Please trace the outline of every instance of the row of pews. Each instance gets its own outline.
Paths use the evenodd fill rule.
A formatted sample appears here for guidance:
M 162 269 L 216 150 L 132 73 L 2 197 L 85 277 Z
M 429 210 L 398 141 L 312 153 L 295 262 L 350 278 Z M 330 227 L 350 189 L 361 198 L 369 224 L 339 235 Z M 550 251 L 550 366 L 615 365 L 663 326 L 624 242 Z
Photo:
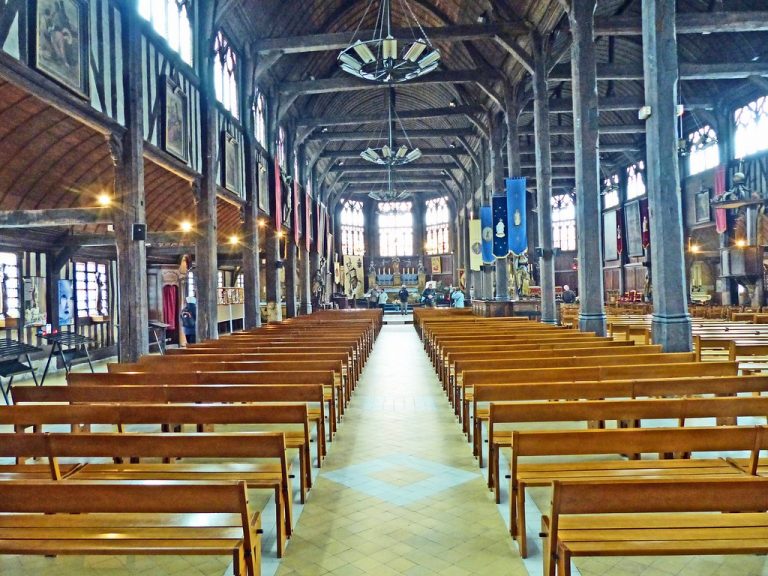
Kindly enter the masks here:
M 312 467 L 320 467 L 349 402 L 382 323 L 381 310 L 327 311 L 173 350 L 167 356 L 145 356 L 136 364 L 109 364 L 107 373 L 70 373 L 66 386 L 17 386 L 13 388 L 14 405 L 0 408 L 0 425 L 9 431 L 0 434 L 0 497 L 0 553 L 42 555 L 218 555 L 231 558 L 236 576 L 261 574 L 262 509 L 254 504 L 254 492 L 264 492 L 275 505 L 276 557 L 282 557 L 293 526 L 293 503 L 297 499 L 303 503 L 312 485 Z
M 416 315 L 415 324 L 446 393 L 481 465 L 487 460 L 488 484 L 499 504 L 505 496 L 509 500 L 510 532 L 524 558 L 528 555 L 529 530 L 526 524 L 526 495 L 531 487 L 550 490 L 550 504 L 540 526 L 545 576 L 571 575 L 571 558 L 582 556 L 653 556 L 711 554 L 765 554 L 768 550 L 768 464 L 764 452 L 768 447 L 768 398 L 759 395 L 768 390 L 768 374 L 740 374 L 738 363 L 732 359 L 702 362 L 696 353 L 662 353 L 658 346 L 614 339 L 515 318 L 481 318 L 439 310 L 423 310 Z M 508 468 L 501 470 L 502 455 L 509 453 Z M 721 457 L 723 452 L 740 455 L 732 458 Z

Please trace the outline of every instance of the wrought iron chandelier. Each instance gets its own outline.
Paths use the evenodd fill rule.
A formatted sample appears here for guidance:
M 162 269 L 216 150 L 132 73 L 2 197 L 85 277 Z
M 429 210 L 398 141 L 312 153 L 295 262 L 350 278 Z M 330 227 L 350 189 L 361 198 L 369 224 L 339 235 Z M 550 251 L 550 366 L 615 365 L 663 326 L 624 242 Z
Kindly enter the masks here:
M 388 138 L 387 143 L 378 148 L 368 147 L 360 153 L 361 158 L 369 162 L 379 165 L 389 167 L 394 167 L 404 165 L 413 162 L 421 157 L 422 153 L 418 147 L 413 147 L 401 122 L 401 128 L 407 144 L 395 145 L 393 129 L 393 117 L 397 116 L 394 107 L 394 89 L 390 87 L 387 96 L 388 122 L 387 120 Z
M 369 0 L 368 5 L 348 47 L 340 52 L 337 59 L 342 70 L 356 77 L 380 83 L 397 83 L 415 79 L 433 71 L 438 67 L 441 56 L 439 50 L 435 49 L 414 14 L 407 0 L 399 0 L 416 26 L 410 26 L 414 39 L 413 43 L 405 43 L 405 47 L 401 49 L 397 40 L 392 34 L 390 0 L 381 0 L 373 36 L 370 40 L 363 40 L 356 37 L 373 2 Z M 415 28 L 419 29 L 420 37 L 415 32 Z

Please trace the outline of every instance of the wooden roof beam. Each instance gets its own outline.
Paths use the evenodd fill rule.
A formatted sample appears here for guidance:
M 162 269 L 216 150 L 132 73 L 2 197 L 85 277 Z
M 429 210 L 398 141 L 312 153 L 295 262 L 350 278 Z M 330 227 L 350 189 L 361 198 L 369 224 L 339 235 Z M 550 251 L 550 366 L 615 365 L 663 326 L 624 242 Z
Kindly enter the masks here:
M 600 146 L 599 151 L 601 153 L 612 153 L 633 152 L 637 153 L 642 150 L 635 143 L 628 143 L 626 144 L 604 144 Z M 574 148 L 572 144 L 564 144 L 562 145 L 552 145 L 551 148 L 552 153 L 565 154 L 574 154 Z M 533 148 L 528 149 L 524 148 L 521 151 L 521 155 L 534 155 L 535 153 Z
M 393 168 L 393 172 L 399 173 L 450 170 L 457 169 L 456 165 L 452 163 L 414 163 Z M 369 163 L 367 164 L 346 164 L 342 166 L 335 166 L 329 171 L 332 173 L 340 173 L 344 174 L 359 173 L 384 173 L 387 168 Z
M 386 112 L 381 113 L 356 115 L 348 114 L 341 116 L 310 117 L 297 120 L 297 126 L 302 127 L 315 128 L 325 126 L 338 126 L 385 122 L 389 119 Z M 402 120 L 421 119 L 440 118 L 452 116 L 461 116 L 486 113 L 482 106 L 456 106 L 450 107 L 410 110 L 396 112 L 396 117 Z
M 340 32 L 288 37 L 267 38 L 258 40 L 254 45 L 255 52 L 260 53 L 279 51 L 285 54 L 292 54 L 341 50 L 349 46 L 354 31 Z M 514 23 L 477 24 L 434 27 L 424 27 L 423 30 L 430 41 L 437 41 L 458 42 L 468 40 L 487 39 L 499 34 L 516 35 L 528 34 L 528 29 L 522 24 Z M 392 35 L 397 39 L 405 41 L 413 41 L 413 30 L 409 28 L 392 28 Z M 374 36 L 375 32 L 371 30 L 359 30 L 354 36 L 358 38 L 369 38 Z
M 412 184 L 417 184 L 434 183 L 442 180 L 446 181 L 451 178 L 447 175 L 436 175 L 425 177 L 410 175 L 398 177 L 396 184 L 400 186 Z M 352 186 L 366 185 L 379 183 L 380 184 L 388 184 L 387 178 L 377 175 L 372 176 L 356 175 L 352 178 L 341 180 L 345 183 L 348 183 Z
M 685 34 L 734 33 L 762 31 L 768 31 L 768 11 L 754 11 L 734 12 L 720 11 L 715 14 L 708 12 L 677 13 L 676 18 L 676 30 L 678 35 Z M 624 36 L 638 36 L 642 34 L 641 16 L 637 15 L 619 15 L 600 17 L 595 17 L 595 35 Z
M 95 224 L 105 224 L 113 222 L 112 210 L 108 208 L 58 208 L 56 209 L 30 210 L 6 210 L 0 211 L 0 228 L 44 227 L 59 226 L 69 226 Z
M 760 62 L 740 63 L 679 63 L 679 76 L 681 80 L 715 80 L 744 79 L 753 75 L 762 76 L 768 75 L 768 63 Z M 642 65 L 597 64 L 597 70 L 598 80 L 627 80 L 642 81 L 644 78 Z M 548 78 L 550 82 L 570 82 L 572 78 L 570 64 L 563 64 L 554 67 Z
M 599 111 L 604 112 L 631 111 L 636 111 L 644 105 L 644 100 L 643 96 L 616 96 L 612 97 L 600 97 L 598 101 Z M 697 96 L 693 97 L 683 98 L 683 103 L 686 109 L 698 109 L 712 110 L 716 107 L 713 100 L 705 96 Z M 571 98 L 553 98 L 549 100 L 549 110 L 551 114 L 567 114 L 573 112 L 573 104 Z M 531 114 L 533 111 L 533 103 L 532 100 L 520 114 Z
M 467 152 L 458 147 L 454 148 L 420 148 L 423 157 L 446 156 L 465 156 L 469 154 Z M 360 150 L 341 150 L 339 151 L 326 151 L 321 154 L 319 158 L 327 158 L 335 160 L 343 159 L 360 158 Z
M 601 135 L 632 134 L 636 134 L 645 133 L 645 124 L 640 123 L 636 124 L 602 125 L 598 128 Z M 552 125 L 550 128 L 550 136 L 573 136 L 574 130 L 573 126 L 566 126 Z M 534 135 L 536 130 L 531 126 L 526 126 L 519 130 L 520 136 L 527 136 Z
M 472 128 L 462 128 L 420 129 L 407 131 L 410 139 L 453 138 L 460 136 L 467 136 L 476 135 L 475 130 Z M 316 133 L 310 136 L 308 140 L 350 141 L 361 141 L 378 140 L 382 137 L 381 133 L 368 131 L 360 132 L 351 131 L 339 132 Z

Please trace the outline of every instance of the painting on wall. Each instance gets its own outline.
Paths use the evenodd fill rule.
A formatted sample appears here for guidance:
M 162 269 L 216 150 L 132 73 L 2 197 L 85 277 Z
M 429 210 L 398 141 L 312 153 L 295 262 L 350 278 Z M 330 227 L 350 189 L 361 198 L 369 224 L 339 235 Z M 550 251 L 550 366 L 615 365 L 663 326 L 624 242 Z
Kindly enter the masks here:
M 58 321 L 59 327 L 70 326 L 74 325 L 75 313 L 74 289 L 72 280 L 64 279 L 60 279 L 57 283 L 59 308 L 58 313 Z
M 619 254 L 617 239 L 617 210 L 612 210 L 603 213 L 604 254 L 605 261 L 609 261 L 618 259 L 618 252 Z
M 259 209 L 265 213 L 270 215 L 269 196 L 269 171 L 268 166 L 265 160 L 261 160 L 258 165 L 258 201 Z
M 626 204 L 625 209 L 627 250 L 629 256 L 643 256 L 644 252 L 642 234 L 642 228 L 639 202 L 636 201 Z
M 345 295 L 349 298 L 358 298 L 362 297 L 364 290 L 363 261 L 361 256 L 343 255 L 343 275 Z
M 164 110 L 164 149 L 185 162 L 188 160 L 187 147 L 187 98 L 177 82 L 166 76 L 165 87 Z
M 69 89 L 83 96 L 87 96 L 89 87 L 88 76 L 88 22 L 87 3 L 83 0 L 36 0 L 34 8 L 34 25 L 32 49 L 35 67 Z
M 431 273 L 434 275 L 438 274 L 442 274 L 442 270 L 441 259 L 439 256 L 431 257 Z
M 696 193 L 695 198 L 694 212 L 695 214 L 695 221 L 697 224 L 704 223 L 708 223 L 711 221 L 710 208 L 710 189 L 704 189 Z
M 233 135 L 224 130 L 222 138 L 223 142 L 223 163 L 224 187 L 229 190 L 239 195 L 241 194 L 241 180 L 240 176 L 241 172 L 240 153 L 239 143 Z
M 23 278 L 24 314 L 24 327 L 35 327 L 44 326 L 47 322 L 47 318 L 45 308 L 46 297 L 45 286 L 45 279 L 40 277 Z

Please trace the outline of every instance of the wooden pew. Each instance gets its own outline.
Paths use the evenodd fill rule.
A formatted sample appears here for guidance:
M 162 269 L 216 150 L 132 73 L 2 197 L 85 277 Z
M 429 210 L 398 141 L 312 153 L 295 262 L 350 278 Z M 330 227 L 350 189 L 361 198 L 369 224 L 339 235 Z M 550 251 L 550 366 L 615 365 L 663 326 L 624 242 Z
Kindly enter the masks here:
M 48 480 L 150 481 L 172 481 L 217 482 L 245 481 L 250 489 L 266 489 L 274 492 L 277 535 L 277 555 L 282 558 L 287 538 L 291 535 L 292 505 L 289 475 L 290 467 L 286 460 L 283 433 L 257 432 L 246 434 L 89 434 L 46 433 L 0 434 L 0 456 L 21 460 L 28 457 L 47 458 L 48 464 L 0 465 L 4 480 L 23 479 L 23 468 L 43 466 L 48 470 Z M 116 461 L 129 461 L 125 456 L 140 458 L 164 458 L 168 463 L 162 464 L 135 463 L 125 464 Z M 191 458 L 218 459 L 216 463 L 171 462 L 172 458 Z M 115 464 L 89 463 L 92 458 L 115 458 Z M 58 462 L 63 458 L 79 460 L 77 464 L 65 467 Z M 257 459 L 257 462 L 226 462 L 233 459 Z
M 0 484 L 0 522 L 4 535 L 0 543 L 0 554 L 45 555 L 224 555 L 232 558 L 236 575 L 258 576 L 261 569 L 260 516 L 249 508 L 246 482 L 214 483 L 165 482 L 159 483 L 133 482 L 62 482 L 42 481 L 7 482 Z
M 768 478 L 745 478 L 731 479 L 651 480 L 633 480 L 617 483 L 609 481 L 554 481 L 550 514 L 543 519 L 545 576 L 569 576 L 571 572 L 571 558 L 585 556 L 654 556 L 714 554 L 765 554 L 768 550 L 768 540 L 765 536 L 768 524 Z
M 686 480 L 695 477 L 740 477 L 747 473 L 755 476 L 759 454 L 760 438 L 765 435 L 765 427 L 744 427 L 622 429 L 604 430 L 581 430 L 513 431 L 512 436 L 512 456 L 510 462 L 510 533 L 518 541 L 521 557 L 527 557 L 527 543 L 525 513 L 525 488 L 550 486 L 553 481 L 574 479 L 622 482 L 629 479 L 646 478 L 662 478 Z M 713 452 L 718 451 L 745 451 L 751 453 L 749 471 L 743 471 L 722 458 L 679 458 L 627 460 L 614 458 L 618 454 L 688 454 L 692 452 Z M 580 456 L 611 455 L 612 459 L 558 462 L 531 462 L 530 458 Z M 519 458 L 530 459 L 524 463 Z
M 308 404 L 308 416 L 312 420 L 316 422 L 317 438 L 317 464 L 321 468 L 321 462 L 327 451 L 325 443 L 325 423 L 324 412 L 322 408 L 324 400 L 322 385 L 268 385 L 246 386 L 194 386 L 125 385 L 103 384 L 97 385 L 55 386 L 47 387 L 26 386 L 20 387 L 14 393 L 13 399 L 16 404 L 64 403 L 75 404 L 131 403 L 136 404 L 170 404 L 255 403 L 259 404 L 296 402 Z M 319 404 L 320 410 L 313 408 L 309 404 Z
M 768 413 L 768 397 L 755 398 L 749 397 L 721 398 L 706 398 L 644 399 L 549 402 L 491 402 L 489 422 L 488 487 L 496 491 L 496 501 L 500 501 L 499 485 L 496 481 L 499 473 L 498 455 L 501 448 L 511 447 L 512 430 L 500 430 L 498 426 L 524 423 L 577 422 L 585 425 L 592 421 L 624 420 L 639 423 L 643 420 L 656 419 L 675 419 L 683 426 L 687 418 L 736 418 L 740 416 L 761 417 Z
M 89 404 L 59 405 L 50 404 L 46 405 L 21 405 L 7 406 L 0 409 L 0 424 L 11 425 L 20 432 L 32 427 L 34 432 L 43 432 L 47 425 L 69 425 L 76 431 L 79 426 L 101 424 L 119 427 L 142 424 L 155 425 L 159 428 L 173 424 L 187 424 L 199 426 L 228 425 L 269 425 L 285 435 L 286 448 L 299 450 L 301 501 L 305 502 L 306 492 L 312 485 L 309 445 L 309 422 L 306 404 L 181 405 L 125 404 Z

